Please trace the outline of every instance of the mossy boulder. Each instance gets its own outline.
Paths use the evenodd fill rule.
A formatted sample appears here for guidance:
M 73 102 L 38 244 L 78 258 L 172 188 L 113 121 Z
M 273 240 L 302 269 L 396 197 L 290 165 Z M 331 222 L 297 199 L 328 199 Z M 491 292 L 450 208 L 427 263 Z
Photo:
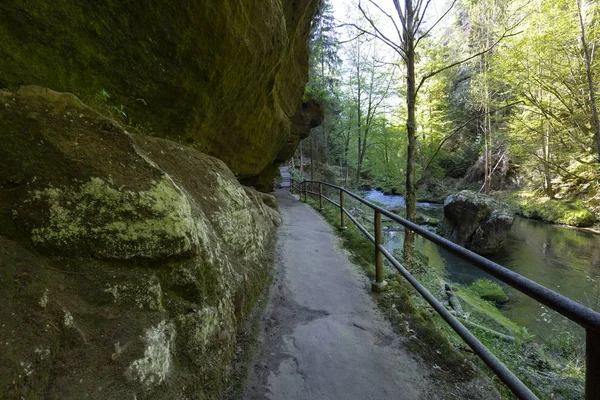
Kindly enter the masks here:
M 209 1 L 184 0 L 175 2 L 156 0 L 130 1 L 115 0 L 99 1 L 88 0 L 51 2 L 43 0 L 7 0 L 0 3 L 0 87 L 14 90 L 22 85 L 40 85 L 57 91 L 74 93 L 87 103 L 99 106 L 130 124 L 158 136 L 175 140 L 222 159 L 240 178 L 255 177 L 285 154 L 298 138 L 290 133 L 297 114 L 303 111 L 302 98 L 308 75 L 308 55 L 307 42 L 312 18 L 318 6 L 319 0 L 231 0 Z
M 493 254 L 502 248 L 514 221 L 514 216 L 508 205 L 495 200 L 488 196 L 464 190 L 456 194 L 448 196 L 444 204 L 444 216 L 442 222 L 438 227 L 438 233 L 452 241 L 471 250 L 483 255 Z
M 0 91 L 0 283 L 2 356 L 0 360 L 0 398 L 97 399 L 219 399 L 230 381 L 237 333 L 267 281 L 274 228 L 281 221 L 273 197 L 242 186 L 224 162 L 166 139 L 129 134 L 115 122 L 84 106 L 75 96 L 37 87 L 26 87 L 16 92 Z

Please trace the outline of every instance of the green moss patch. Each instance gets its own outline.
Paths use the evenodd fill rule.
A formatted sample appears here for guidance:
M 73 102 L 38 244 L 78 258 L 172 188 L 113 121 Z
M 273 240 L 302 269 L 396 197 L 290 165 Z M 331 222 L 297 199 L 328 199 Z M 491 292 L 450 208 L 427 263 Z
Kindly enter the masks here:
M 470 290 L 476 293 L 480 297 L 485 300 L 501 303 L 507 302 L 509 299 L 504 291 L 501 286 L 487 279 L 479 279 L 470 286 Z
M 505 200 L 517 207 L 517 212 L 524 217 L 542 220 L 547 222 L 582 227 L 587 227 L 592 225 L 598 220 L 594 213 L 584 206 L 580 200 L 557 200 L 544 196 L 536 196 L 535 193 L 522 191 L 511 195 Z

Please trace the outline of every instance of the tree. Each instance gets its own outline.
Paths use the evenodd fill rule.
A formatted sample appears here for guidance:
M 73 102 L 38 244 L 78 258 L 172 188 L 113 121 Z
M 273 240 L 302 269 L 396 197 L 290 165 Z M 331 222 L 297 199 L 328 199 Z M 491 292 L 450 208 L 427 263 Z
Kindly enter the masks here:
M 583 56 L 585 61 L 586 79 L 588 87 L 590 106 L 592 117 L 592 127 L 593 127 L 596 140 L 598 159 L 600 162 L 600 121 L 599 119 L 595 96 L 594 82 L 592 69 L 593 55 L 595 48 L 595 43 L 590 46 L 590 44 L 586 38 L 586 26 L 584 20 L 584 16 L 582 0 L 577 0 L 576 4 L 579 24 L 581 35 L 581 43 Z M 598 3 L 594 2 L 590 7 L 592 10 L 592 21 L 595 21 L 598 11 Z
M 431 0 L 404 0 L 403 7 L 398 0 L 392 0 L 397 18 L 387 13 L 373 0 L 368 0 L 370 4 L 377 8 L 391 23 L 395 29 L 397 37 L 392 40 L 380 29 L 374 19 L 362 6 L 360 2 L 358 7 L 362 15 L 370 24 L 372 31 L 364 29 L 355 24 L 350 24 L 363 33 L 377 38 L 396 52 L 404 64 L 406 71 L 406 91 L 405 95 L 407 111 L 406 122 L 407 141 L 406 194 L 407 219 L 413 223 L 416 219 L 416 156 L 417 144 L 416 133 L 417 123 L 416 119 L 417 97 L 420 89 L 427 80 L 446 70 L 454 67 L 490 51 L 501 40 L 509 34 L 509 29 L 485 49 L 458 61 L 450 62 L 445 66 L 422 73 L 419 80 L 415 69 L 418 47 L 421 41 L 426 38 L 451 10 L 456 2 L 456 0 L 452 2 L 450 6 L 436 21 L 427 28 L 423 24 Z M 410 268 L 413 264 L 414 252 L 414 232 L 409 229 L 405 230 L 404 250 L 403 255 L 406 266 Z
M 566 0 L 540 0 L 531 3 L 515 4 L 527 18 L 521 27 L 523 34 L 506 41 L 491 61 L 490 73 L 506 86 L 503 96 L 523 103 L 509 115 L 507 130 L 511 145 L 510 152 L 518 162 L 522 172 L 527 173 L 531 180 L 539 181 L 539 186 L 548 197 L 552 198 L 560 188 L 560 182 L 570 182 L 570 186 L 593 180 L 598 168 L 597 137 L 594 116 L 594 93 L 589 84 L 597 72 L 594 68 L 593 51 L 586 56 L 586 48 L 591 49 L 598 40 L 598 32 L 592 28 L 594 23 L 584 21 L 582 4 Z M 594 22 L 594 7 L 589 7 L 588 11 Z M 572 29 L 579 25 L 579 29 Z
M 329 135 L 332 128 L 332 120 L 339 109 L 337 94 L 339 79 L 339 69 L 341 61 L 338 55 L 339 47 L 333 14 L 333 9 L 329 0 L 321 0 L 318 10 L 313 20 L 309 39 L 310 57 L 309 81 L 306 90 L 306 96 L 318 101 L 324 107 L 326 117 L 320 126 L 314 129 L 309 138 L 309 143 L 311 162 L 310 166 L 311 179 L 316 179 L 315 164 L 322 164 L 326 162 L 329 145 Z
M 353 100 L 352 105 L 355 110 L 353 114 L 355 125 L 354 133 L 356 142 L 355 185 L 359 185 L 367 151 L 370 145 L 375 123 L 380 116 L 385 107 L 385 102 L 390 96 L 396 68 L 394 64 L 379 62 L 382 58 L 378 49 L 378 42 L 370 38 L 359 36 L 348 42 L 347 57 L 349 68 L 347 72 L 349 80 L 346 86 L 349 97 Z

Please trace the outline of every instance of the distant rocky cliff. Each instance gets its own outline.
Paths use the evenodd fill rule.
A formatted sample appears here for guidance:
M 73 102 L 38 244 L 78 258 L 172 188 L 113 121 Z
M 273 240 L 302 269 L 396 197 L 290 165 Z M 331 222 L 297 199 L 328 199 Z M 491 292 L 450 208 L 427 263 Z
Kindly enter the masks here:
M 36 0 L 4 0 L 0 5 L 0 87 L 15 90 L 22 85 L 40 85 L 57 91 L 74 93 L 86 103 L 104 101 L 128 123 L 154 135 L 178 141 L 224 161 L 238 177 L 258 187 L 273 178 L 276 163 L 287 160 L 298 142 L 298 132 L 291 132 L 292 119 L 302 119 L 302 96 L 308 73 L 308 52 L 306 43 L 318 0 L 183 0 L 179 1 L 145 0 L 128 1 L 118 0 L 95 1 L 91 0 L 58 1 Z
M 268 280 L 274 228 L 281 220 L 273 197 L 242 186 L 222 161 L 168 140 L 129 134 L 113 121 L 82 104 L 74 95 L 30 86 L 15 92 L 0 91 L 0 350 L 0 399 L 219 399 L 230 381 L 237 333 Z

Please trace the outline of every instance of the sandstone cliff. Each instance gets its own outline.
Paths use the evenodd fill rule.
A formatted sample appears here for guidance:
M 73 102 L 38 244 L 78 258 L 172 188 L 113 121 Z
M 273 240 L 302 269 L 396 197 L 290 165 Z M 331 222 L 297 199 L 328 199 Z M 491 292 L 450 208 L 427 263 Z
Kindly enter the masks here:
M 224 162 L 168 140 L 131 135 L 113 121 L 88 108 L 73 95 L 30 86 L 15 92 L 0 91 L 0 309 L 0 398 L 93 399 L 219 399 L 230 378 L 238 328 L 267 281 L 273 232 L 280 219 L 272 197 L 241 186 Z
M 288 159 L 299 139 L 291 131 L 292 119 L 302 112 L 302 96 L 308 73 L 308 54 L 306 42 L 318 0 L 221 0 L 217 1 L 111 0 L 102 1 L 88 0 L 60 1 L 34 0 L 5 0 L 0 6 L 0 87 L 15 90 L 22 85 L 36 84 L 58 91 L 74 93 L 86 103 L 104 101 L 126 122 L 154 135 L 175 140 L 223 160 L 238 177 L 258 185 L 271 179 L 277 162 Z

